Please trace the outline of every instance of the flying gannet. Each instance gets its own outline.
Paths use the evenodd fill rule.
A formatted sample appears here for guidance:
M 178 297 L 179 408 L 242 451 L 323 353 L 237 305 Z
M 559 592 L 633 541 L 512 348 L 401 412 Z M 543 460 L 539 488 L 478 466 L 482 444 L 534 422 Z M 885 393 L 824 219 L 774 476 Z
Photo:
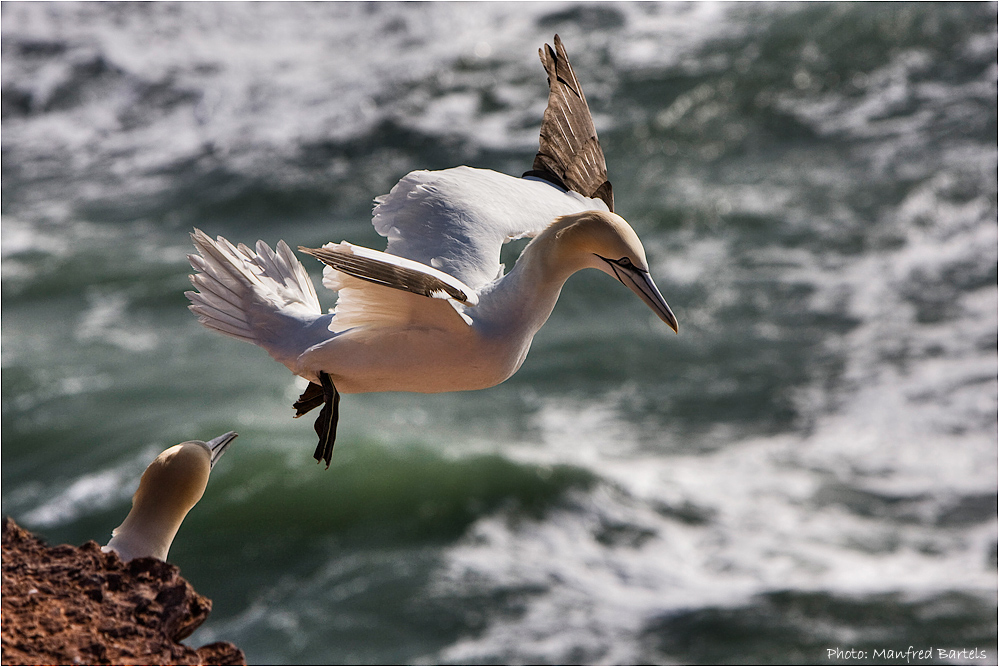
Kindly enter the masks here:
M 195 230 L 191 237 L 200 254 L 189 255 L 196 292 L 189 291 L 190 307 L 204 326 L 257 345 L 310 384 L 295 405 L 297 417 L 323 404 L 315 426 L 320 440 L 313 457 L 330 464 L 338 417 L 340 393 L 399 391 L 430 393 L 488 388 L 508 379 L 523 364 L 533 337 L 552 312 L 564 281 L 579 269 L 596 268 L 625 284 L 676 332 L 677 320 L 653 281 L 641 241 L 626 221 L 616 214 L 604 158 L 586 100 L 558 36 L 539 53 L 548 76 L 549 94 L 533 168 L 520 178 L 465 166 L 437 171 L 413 171 L 401 179 L 388 194 L 375 199 L 373 226 L 388 242 L 384 253 L 344 242 L 299 250 L 324 262 L 323 285 L 339 294 L 334 308 L 325 315 L 306 271 L 283 240 L 273 249 L 259 240 L 254 250 Z M 502 244 L 521 237 L 532 237 L 509 274 L 499 262 Z
M 211 470 L 238 434 L 230 431 L 207 442 L 193 440 L 170 447 L 157 456 L 144 472 L 132 501 L 132 508 L 123 523 L 113 531 L 111 540 L 101 549 L 105 552 L 115 551 L 126 562 L 139 557 L 154 557 L 165 561 L 173 540 L 185 517 L 201 498 L 206 488 Z

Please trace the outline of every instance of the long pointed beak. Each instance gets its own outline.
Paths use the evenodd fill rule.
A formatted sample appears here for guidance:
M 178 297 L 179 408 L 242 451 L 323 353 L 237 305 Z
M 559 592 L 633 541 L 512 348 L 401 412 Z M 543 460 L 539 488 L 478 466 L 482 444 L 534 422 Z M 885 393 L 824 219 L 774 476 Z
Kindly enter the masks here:
M 230 431 L 211 440 L 205 443 L 209 448 L 211 452 L 210 466 L 213 468 L 216 463 L 222 456 L 230 445 L 238 435 L 236 432 Z
M 649 272 L 636 268 L 627 269 L 613 265 L 618 278 L 644 301 L 674 332 L 678 334 L 678 323 L 674 314 L 655 284 Z

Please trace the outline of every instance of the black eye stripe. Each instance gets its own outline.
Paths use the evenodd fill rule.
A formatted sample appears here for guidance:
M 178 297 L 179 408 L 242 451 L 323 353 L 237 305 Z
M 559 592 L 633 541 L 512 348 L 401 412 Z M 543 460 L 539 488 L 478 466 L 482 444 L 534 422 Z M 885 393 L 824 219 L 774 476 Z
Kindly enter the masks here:
M 595 255 L 612 266 L 616 273 L 617 267 L 640 273 L 648 273 L 647 269 L 643 269 L 636 265 L 634 263 L 627 255 L 619 259 L 615 260 L 597 254 Z

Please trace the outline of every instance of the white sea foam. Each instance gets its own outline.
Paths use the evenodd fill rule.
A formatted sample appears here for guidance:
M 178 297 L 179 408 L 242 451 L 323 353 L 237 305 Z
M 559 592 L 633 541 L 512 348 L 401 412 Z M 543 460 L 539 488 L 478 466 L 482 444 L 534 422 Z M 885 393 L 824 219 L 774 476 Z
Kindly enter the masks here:
M 154 329 L 129 323 L 127 313 L 128 299 L 124 294 L 92 292 L 89 296 L 90 305 L 84 313 L 76 330 L 77 338 L 83 341 L 101 341 L 132 352 L 140 352 L 154 350 L 159 345 L 159 336 Z
M 550 465 L 565 463 L 597 472 L 604 482 L 540 523 L 495 516 L 480 520 L 462 544 L 450 550 L 436 585 L 454 591 L 472 580 L 502 590 L 530 587 L 543 592 L 530 599 L 522 616 L 495 619 L 482 634 L 456 642 L 442 654 L 446 661 L 461 663 L 487 660 L 572 662 L 581 659 L 615 664 L 641 661 L 639 637 L 649 622 L 661 615 L 690 607 L 744 605 L 753 594 L 789 589 L 856 596 L 904 590 L 913 597 L 951 590 L 994 591 L 995 514 L 986 508 L 968 520 L 948 521 L 963 503 L 987 502 L 996 494 L 996 286 L 987 280 L 977 287 L 961 286 L 956 280 L 978 280 L 995 266 L 998 240 L 992 204 L 982 196 L 964 200 L 949 195 L 963 172 L 977 173 L 979 160 L 994 166 L 994 155 L 971 150 L 963 164 L 954 160 L 914 190 L 882 222 L 905 241 L 860 255 L 820 256 L 807 249 L 757 248 L 753 257 L 782 267 L 775 279 L 812 286 L 809 305 L 815 312 L 837 312 L 859 323 L 841 336 L 829 336 L 821 345 L 844 360 L 843 378 L 832 387 L 802 386 L 797 405 L 812 421 L 805 433 L 745 439 L 734 436 L 725 447 L 705 453 L 648 455 L 642 426 L 618 416 L 615 395 L 596 401 L 547 400 L 535 419 L 539 439 L 505 451 L 521 460 Z M 687 252 L 672 259 L 664 248 L 661 270 L 671 282 L 713 285 L 693 316 L 703 326 L 738 299 L 730 244 L 719 237 L 677 241 Z M 921 114 L 889 127 L 880 119 L 892 104 L 893 77 L 906 77 L 923 65 L 916 56 L 896 62 L 884 75 L 887 92 L 833 112 L 825 105 L 814 122 L 866 138 L 911 131 L 930 121 Z M 736 210 L 779 217 L 798 204 L 778 195 L 766 199 L 721 185 L 717 194 L 695 179 L 672 183 L 689 201 L 714 201 L 725 195 Z M 921 301 L 945 293 L 940 319 Z
M 430 136 L 458 138 L 480 148 L 531 151 L 537 144 L 535 125 L 544 107 L 543 83 L 535 52 L 559 28 L 568 42 L 579 41 L 572 3 L 522 3 L 514 13 L 502 5 L 483 4 L 468 12 L 455 5 L 382 5 L 370 9 L 346 2 L 287 9 L 263 4 L 217 7 L 194 3 L 172 7 L 128 6 L 112 11 L 85 5 L 66 5 L 57 14 L 29 4 L 5 8 L 3 35 L 12 44 L 51 44 L 48 57 L 4 59 L 5 90 L 19 91 L 35 113 L 5 118 L 5 149 L 18 153 L 22 178 L 47 182 L 44 199 L 20 202 L 21 215 L 46 219 L 45 202 L 69 198 L 141 197 L 159 193 L 173 185 L 166 173 L 182 164 L 224 164 L 227 169 L 280 184 L 283 174 L 297 179 L 299 171 L 293 164 L 303 147 L 363 137 L 388 121 Z M 637 36 L 614 54 L 620 68 L 654 67 L 691 47 L 709 24 L 715 36 L 725 31 L 723 5 L 704 3 L 693 8 L 622 3 L 602 8 L 590 20 L 619 20 Z M 587 66 L 590 98 L 601 96 L 600 66 L 585 51 L 575 56 Z M 480 95 L 484 73 L 496 82 L 488 88 L 499 108 L 483 113 Z M 484 63 L 467 71 L 451 66 L 458 60 Z M 612 115 L 598 118 L 599 128 L 615 122 Z
M 996 579 L 987 558 L 996 534 L 995 518 L 963 527 L 938 526 L 933 522 L 959 494 L 995 492 L 994 441 L 986 435 L 959 439 L 930 437 L 910 430 L 901 439 L 893 424 L 873 423 L 863 417 L 884 408 L 869 398 L 892 388 L 857 395 L 853 407 L 821 420 L 815 436 L 764 438 L 741 442 L 707 455 L 633 457 L 608 455 L 611 445 L 629 451 L 628 424 L 592 418 L 601 406 L 550 409 L 540 418 L 552 427 L 544 440 L 549 463 L 572 463 L 598 472 L 605 481 L 589 494 L 580 494 L 540 522 L 496 516 L 479 520 L 461 545 L 447 550 L 447 563 L 435 585 L 438 594 L 456 593 L 464 587 L 542 591 L 528 601 L 524 615 L 495 619 L 482 635 L 457 642 L 441 654 L 447 662 L 466 663 L 487 659 L 569 662 L 578 660 L 579 650 L 591 661 L 625 665 L 640 660 L 638 639 L 648 623 L 663 614 L 689 608 L 746 604 L 753 594 L 788 589 L 862 595 L 903 590 L 915 596 L 950 590 L 988 591 Z M 924 520 L 860 514 L 828 492 L 839 485 L 912 499 L 911 512 Z M 543 457 L 535 447 L 518 452 L 534 463 Z
M 115 506 L 131 496 L 138 487 L 138 483 L 144 469 L 155 456 L 153 450 L 146 448 L 140 453 L 112 467 L 85 474 L 72 480 L 64 489 L 65 479 L 49 488 L 39 488 L 36 496 L 46 500 L 23 515 L 23 521 L 34 528 L 44 529 L 72 522 L 80 517 Z

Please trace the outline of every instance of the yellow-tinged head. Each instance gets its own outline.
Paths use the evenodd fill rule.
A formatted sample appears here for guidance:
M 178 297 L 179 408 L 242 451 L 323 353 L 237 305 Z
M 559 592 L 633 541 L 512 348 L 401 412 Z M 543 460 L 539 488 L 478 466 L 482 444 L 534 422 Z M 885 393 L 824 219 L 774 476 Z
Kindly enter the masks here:
M 164 451 L 150 464 L 142 475 L 138 489 L 133 497 L 133 506 L 144 503 L 150 503 L 162 507 L 183 508 L 185 514 L 200 500 L 206 488 L 211 468 L 211 453 L 205 442 L 198 441 L 190 441 L 171 447 Z
M 229 432 L 208 442 L 190 441 L 171 447 L 161 453 L 145 470 L 133 499 L 132 509 L 122 524 L 113 531 L 111 540 L 103 550 L 116 550 L 124 561 L 150 556 L 166 560 L 170 546 L 184 518 L 203 496 L 213 466 L 237 436 L 235 432 Z
M 539 236 L 537 240 L 547 237 L 551 245 L 551 256 L 548 261 L 556 264 L 567 275 L 583 268 L 596 268 L 619 280 L 644 301 L 674 332 L 678 332 L 678 324 L 674 314 L 651 278 L 644 248 L 638 236 L 627 222 L 618 215 L 604 211 L 593 210 L 564 216 L 557 219 Z

